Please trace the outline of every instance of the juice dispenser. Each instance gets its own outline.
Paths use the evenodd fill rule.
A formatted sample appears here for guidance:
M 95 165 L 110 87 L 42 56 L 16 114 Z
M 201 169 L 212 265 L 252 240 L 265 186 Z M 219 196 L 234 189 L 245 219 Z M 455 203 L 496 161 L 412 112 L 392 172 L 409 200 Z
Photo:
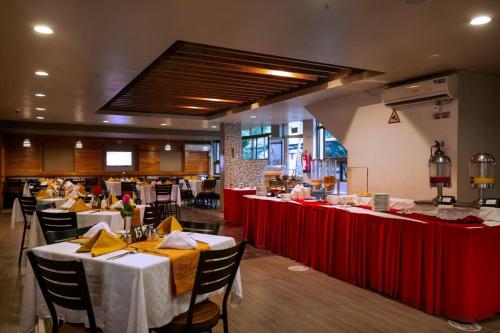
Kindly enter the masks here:
M 437 195 L 436 199 L 437 203 L 441 203 L 443 200 L 443 187 L 451 187 L 451 160 L 440 148 L 444 146 L 443 142 L 434 141 L 437 143 L 431 147 L 431 156 L 428 163 L 429 167 L 429 173 L 430 187 L 437 187 Z
M 494 156 L 488 153 L 481 152 L 473 155 L 469 162 L 469 171 L 470 181 L 471 187 L 479 189 L 479 204 L 481 205 L 485 203 L 484 190 L 490 188 L 494 188 L 495 182 L 494 174 L 495 170 L 496 162 Z
M 326 191 L 331 192 L 333 192 L 336 182 L 336 160 L 332 159 L 328 159 L 324 160 L 324 174 L 323 181 Z
M 326 194 L 324 189 L 322 189 L 323 180 L 324 172 L 324 164 L 322 160 L 315 159 L 317 160 L 311 160 L 311 183 L 313 188 L 311 194 L 314 197 L 318 199 L 322 199 L 325 195 Z

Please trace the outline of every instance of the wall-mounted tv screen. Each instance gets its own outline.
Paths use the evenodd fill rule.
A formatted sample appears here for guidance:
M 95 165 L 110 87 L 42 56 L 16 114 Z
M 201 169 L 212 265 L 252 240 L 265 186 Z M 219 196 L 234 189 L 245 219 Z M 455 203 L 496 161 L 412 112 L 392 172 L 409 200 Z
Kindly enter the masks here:
M 133 155 L 132 151 L 106 151 L 106 166 L 133 166 Z

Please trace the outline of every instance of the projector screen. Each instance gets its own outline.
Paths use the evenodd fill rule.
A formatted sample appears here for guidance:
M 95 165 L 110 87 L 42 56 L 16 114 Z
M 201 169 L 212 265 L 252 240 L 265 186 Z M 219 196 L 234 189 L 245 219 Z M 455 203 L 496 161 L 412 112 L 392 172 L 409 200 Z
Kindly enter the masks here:
M 106 166 L 132 166 L 132 151 L 106 151 Z

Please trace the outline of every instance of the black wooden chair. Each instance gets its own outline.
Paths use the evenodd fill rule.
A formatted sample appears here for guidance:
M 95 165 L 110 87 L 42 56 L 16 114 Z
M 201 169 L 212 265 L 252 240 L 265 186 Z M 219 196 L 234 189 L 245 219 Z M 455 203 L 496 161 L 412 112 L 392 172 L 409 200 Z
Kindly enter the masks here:
M 27 248 L 24 244 L 25 244 L 26 232 L 30 229 L 31 225 L 31 221 L 37 209 L 37 205 L 36 198 L 32 197 L 20 197 L 19 200 L 24 222 L 22 238 L 20 248 L 18 260 L 18 264 L 22 263 L 21 262 L 23 250 Z
M 155 205 L 159 208 L 160 214 L 160 219 L 163 219 L 169 216 L 175 215 L 178 220 L 180 219 L 180 211 L 175 201 L 172 201 L 172 190 L 173 184 L 156 184 L 155 187 Z
M 85 184 L 85 189 L 87 192 L 91 192 L 93 187 L 97 185 L 98 185 L 98 178 L 86 178 L 84 182 Z
M 180 185 L 182 184 L 179 184 L 179 187 L 181 191 L 181 198 L 183 202 L 186 202 L 187 200 L 188 205 L 192 205 L 195 198 L 194 197 L 189 180 L 185 179 L 184 178 L 184 183 L 186 187 L 186 189 L 183 189 Z
M 199 207 L 205 208 L 209 208 L 216 207 L 215 194 L 216 180 L 204 180 L 202 186 L 202 192 L 197 195 L 196 199 Z M 214 204 L 214 200 L 215 202 L 215 207 Z
M 77 218 L 75 212 L 68 212 L 62 213 L 56 212 L 56 213 L 40 211 L 37 211 L 38 220 L 46 242 L 49 243 L 47 236 L 48 232 L 56 232 L 65 231 L 73 229 L 77 229 Z
M 174 333 L 187 332 L 191 333 L 209 331 L 222 319 L 223 321 L 224 332 L 228 333 L 227 301 L 243 255 L 246 243 L 244 240 L 240 245 L 225 250 L 203 251 L 200 254 L 196 275 L 188 311 L 176 317 L 167 325 L 157 331 Z M 222 304 L 222 312 L 217 304 L 208 300 L 196 304 L 196 300 L 197 296 L 216 291 L 226 286 Z
M 68 309 L 77 310 L 82 310 L 87 312 L 90 329 L 92 333 L 98 332 L 92 306 L 84 268 L 81 261 L 58 261 L 45 259 L 36 255 L 30 249 L 27 254 L 35 275 L 51 316 L 52 322 L 52 333 L 58 333 L 64 321 L 58 319 L 55 305 Z
M 38 183 L 34 185 L 29 189 L 31 194 L 33 197 L 37 195 L 36 194 L 42 190 L 46 189 L 47 187 L 47 185 L 41 185 Z
M 149 225 L 158 226 L 160 222 L 160 215 L 158 207 L 152 203 L 150 206 L 146 207 L 145 208 L 143 219 L 143 224 L 145 225 Z
M 199 222 L 187 221 L 183 220 L 179 221 L 183 229 L 183 231 L 187 232 L 191 232 L 208 234 L 217 235 L 219 230 L 220 224 L 215 222 L 213 224 L 212 222 L 208 223 Z
M 135 182 L 121 182 L 121 195 L 123 198 L 123 195 L 127 194 L 138 204 L 142 203 L 141 202 L 140 196 L 137 190 Z
M 63 242 L 71 240 L 76 239 L 86 233 L 92 226 L 87 226 L 89 227 L 85 227 L 60 231 L 48 231 L 44 234 L 47 244 L 51 244 Z

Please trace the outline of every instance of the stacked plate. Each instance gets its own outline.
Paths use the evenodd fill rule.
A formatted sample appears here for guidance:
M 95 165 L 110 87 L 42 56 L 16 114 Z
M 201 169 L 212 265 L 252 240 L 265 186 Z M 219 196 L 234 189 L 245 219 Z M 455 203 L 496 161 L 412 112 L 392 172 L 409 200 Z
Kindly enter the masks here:
M 384 212 L 384 211 L 388 211 L 390 207 L 390 199 L 389 194 L 385 193 L 374 193 L 373 198 L 372 207 L 373 211 Z

